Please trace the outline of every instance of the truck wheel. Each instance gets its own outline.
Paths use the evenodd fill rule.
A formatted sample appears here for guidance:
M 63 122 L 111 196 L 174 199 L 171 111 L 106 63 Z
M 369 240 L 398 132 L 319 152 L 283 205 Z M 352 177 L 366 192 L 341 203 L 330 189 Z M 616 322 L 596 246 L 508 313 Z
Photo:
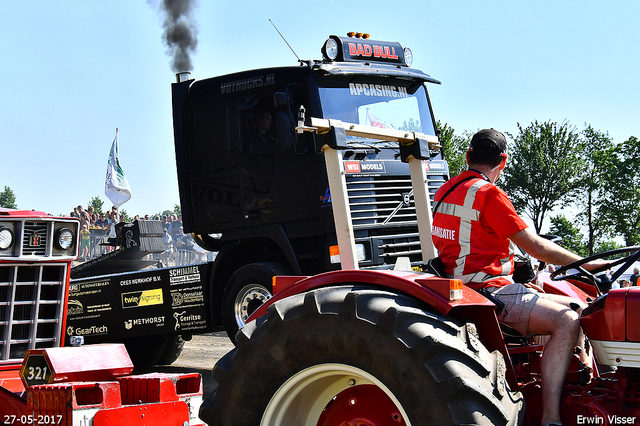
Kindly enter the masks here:
M 317 289 L 284 299 L 270 306 L 265 316 L 247 325 L 237 335 L 237 347 L 219 361 L 212 371 L 218 387 L 201 408 L 200 417 L 209 425 L 247 425 L 300 424 L 321 426 L 354 424 L 363 425 L 385 424 L 392 425 L 519 425 L 524 419 L 524 401 L 521 393 L 511 391 L 506 381 L 504 360 L 499 352 L 490 352 L 479 342 L 473 324 L 462 324 L 426 311 L 423 303 L 413 298 L 385 291 L 362 287 L 339 286 Z
M 133 338 L 128 338 L 123 341 L 131 360 L 136 368 L 145 368 L 153 365 L 157 365 L 159 361 L 165 353 L 170 336 L 166 335 L 155 335 L 151 336 L 141 336 Z
M 235 336 L 238 330 L 244 326 L 248 317 L 260 306 L 272 297 L 272 277 L 278 275 L 290 275 L 292 272 L 290 268 L 279 263 L 271 262 L 260 262 L 246 265 L 237 270 L 230 278 L 225 289 L 223 301 L 223 315 L 224 327 L 231 341 L 235 344 Z
M 156 364 L 160 365 L 170 365 L 177 360 L 181 353 L 183 349 L 185 341 L 183 339 L 181 335 L 173 335 L 168 337 L 167 344 L 164 352 Z

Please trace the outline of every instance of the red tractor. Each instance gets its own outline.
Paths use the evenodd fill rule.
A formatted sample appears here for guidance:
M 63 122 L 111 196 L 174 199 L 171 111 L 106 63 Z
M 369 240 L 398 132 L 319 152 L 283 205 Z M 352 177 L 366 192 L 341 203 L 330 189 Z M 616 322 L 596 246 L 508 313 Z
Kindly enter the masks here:
M 199 373 L 175 374 L 154 373 L 132 376 L 133 364 L 123 344 L 82 345 L 83 336 L 106 326 L 97 322 L 77 330 L 70 342 L 79 346 L 63 347 L 66 323 L 71 264 L 78 258 L 79 220 L 53 217 L 41 212 L 0 209 L 0 425 L 93 425 L 130 424 L 142 425 L 167 424 L 186 426 L 204 425 L 197 415 L 202 399 L 202 382 Z M 87 291 L 100 292 L 99 286 Z
M 219 387 L 202 405 L 200 418 L 211 425 L 470 425 L 539 425 L 541 410 L 540 362 L 545 340 L 539 336 L 527 338 L 502 329 L 495 316 L 495 304 L 459 281 L 438 276 L 425 266 L 420 270 L 398 261 L 395 270 L 360 270 L 355 260 L 350 208 L 344 188 L 343 164 L 337 150 L 345 145 L 345 135 L 356 134 L 401 143 L 402 158 L 410 164 L 420 231 L 424 266 L 435 254 L 431 241 L 431 214 L 423 162 L 428 156 L 428 144 L 435 143 L 416 133 L 374 129 L 337 121 L 302 118 L 298 130 L 333 135 L 323 148 L 330 177 L 336 229 L 342 230 L 343 239 L 339 241 L 343 270 L 307 277 L 275 277 L 273 298 L 258 309 L 235 337 L 238 346 L 216 364 L 212 373 Z M 581 323 L 597 362 L 587 368 L 575 354 L 567 375 L 562 398 L 562 424 L 640 424 L 640 291 L 637 287 L 612 290 L 603 296 L 595 286 L 595 277 L 577 263 L 557 270 L 552 277 L 543 272 L 544 291 L 574 297 L 591 304 L 582 314 Z M 584 259 L 628 254 L 608 266 L 614 269 L 614 281 L 640 257 L 640 247 L 631 247 Z

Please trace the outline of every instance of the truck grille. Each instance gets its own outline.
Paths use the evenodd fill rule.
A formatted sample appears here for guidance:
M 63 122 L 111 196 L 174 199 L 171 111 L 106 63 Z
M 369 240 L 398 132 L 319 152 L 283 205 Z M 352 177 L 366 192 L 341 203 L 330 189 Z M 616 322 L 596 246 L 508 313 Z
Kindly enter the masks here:
M 24 265 L 4 263 L 0 265 L 0 361 L 13 360 L 21 360 L 28 349 L 55 347 L 60 345 L 59 338 L 62 324 L 67 267 L 67 263 L 45 264 L 34 264 Z
M 417 223 L 417 219 L 410 176 L 382 176 L 347 176 L 347 189 L 352 220 L 356 239 L 363 234 L 357 231 L 364 231 L 372 241 L 372 252 L 373 263 L 394 263 L 397 257 L 402 256 L 410 257 L 411 261 L 421 261 L 421 253 Z M 431 202 L 436 191 L 446 180 L 446 176 L 429 174 L 427 178 Z

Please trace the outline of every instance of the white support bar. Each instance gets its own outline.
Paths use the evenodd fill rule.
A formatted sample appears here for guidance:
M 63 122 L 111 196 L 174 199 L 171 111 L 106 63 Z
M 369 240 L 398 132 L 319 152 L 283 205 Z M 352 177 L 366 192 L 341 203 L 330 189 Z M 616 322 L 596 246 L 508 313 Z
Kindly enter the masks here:
M 432 219 L 431 206 L 428 186 L 428 182 L 423 161 L 413 158 L 409 158 L 409 163 L 413 192 L 414 200 L 416 211 L 423 261 L 424 265 L 431 259 L 436 257 L 436 250 L 433 244 L 432 237 Z
M 342 269 L 358 269 L 355 240 L 352 221 L 349 206 L 344 165 L 339 152 L 325 145 L 323 149 L 328 177 Z M 419 139 L 427 141 L 430 149 L 440 149 L 438 137 L 415 132 L 376 128 L 357 124 L 347 123 L 338 120 L 309 117 L 304 124 L 295 128 L 298 133 L 306 131 L 316 132 L 321 134 L 329 131 L 333 128 L 339 128 L 344 129 L 346 135 L 396 142 L 403 144 L 411 144 Z M 432 241 L 432 219 L 428 183 L 423 162 L 411 156 L 408 160 L 411 176 L 423 261 L 426 265 L 428 260 L 436 257 L 436 251 Z
M 341 266 L 342 270 L 349 269 L 358 269 L 358 265 L 356 253 L 355 239 L 349 205 L 348 204 L 348 198 L 344 165 L 339 152 L 326 146 L 323 149 L 328 178 L 337 237 L 340 254 Z
M 296 127 L 297 132 L 308 131 L 324 132 L 328 131 L 333 127 L 345 129 L 346 135 L 403 143 L 411 143 L 418 138 L 427 140 L 431 149 L 438 149 L 441 147 L 437 136 L 433 136 L 411 131 L 404 131 L 392 129 L 375 128 L 370 126 L 348 123 L 332 119 L 324 119 L 309 117 L 310 127 Z

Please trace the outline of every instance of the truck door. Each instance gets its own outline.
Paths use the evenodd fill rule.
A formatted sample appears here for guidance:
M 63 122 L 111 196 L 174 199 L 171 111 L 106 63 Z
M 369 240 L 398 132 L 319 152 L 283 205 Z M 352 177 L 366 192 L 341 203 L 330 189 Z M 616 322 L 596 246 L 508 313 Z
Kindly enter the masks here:
M 313 151 L 296 149 L 295 138 L 295 105 L 291 105 L 295 97 L 289 90 L 277 91 L 273 89 L 241 99 L 238 105 L 241 139 L 238 156 L 238 174 L 242 195 L 242 203 L 245 227 L 249 227 L 300 220 L 306 220 L 317 216 L 317 195 L 313 184 L 317 168 L 314 167 L 315 156 Z
M 197 102 L 190 106 L 190 113 L 191 123 L 189 139 L 194 141 L 189 151 L 190 160 L 189 166 L 191 201 L 190 209 L 195 230 L 201 233 L 214 232 L 218 230 L 242 227 L 242 214 L 238 189 L 238 178 L 235 170 L 236 156 L 234 144 L 230 143 L 231 137 L 235 132 L 234 121 L 230 119 L 230 107 L 226 102 Z

